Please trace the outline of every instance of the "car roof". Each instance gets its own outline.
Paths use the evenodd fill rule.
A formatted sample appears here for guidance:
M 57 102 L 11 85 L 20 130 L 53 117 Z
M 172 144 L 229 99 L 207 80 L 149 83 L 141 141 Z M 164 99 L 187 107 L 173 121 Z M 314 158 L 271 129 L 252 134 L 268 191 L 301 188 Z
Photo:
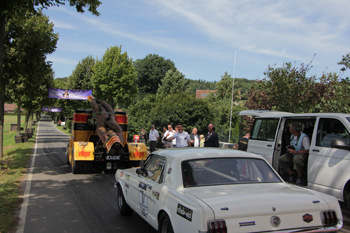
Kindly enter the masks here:
M 182 161 L 196 159 L 210 158 L 217 157 L 234 157 L 255 158 L 262 159 L 262 157 L 258 155 L 251 154 L 244 151 L 237 150 L 233 150 L 218 148 L 195 148 L 191 147 L 193 148 L 179 148 L 167 149 L 157 150 L 152 153 L 168 157 L 173 159 Z
M 239 112 L 239 115 L 249 115 L 257 117 L 294 117 L 316 117 L 318 116 L 327 117 L 337 116 L 350 117 L 350 114 L 344 113 L 296 113 L 296 114 L 288 112 L 273 111 L 263 110 L 245 110 L 247 111 L 243 111 Z

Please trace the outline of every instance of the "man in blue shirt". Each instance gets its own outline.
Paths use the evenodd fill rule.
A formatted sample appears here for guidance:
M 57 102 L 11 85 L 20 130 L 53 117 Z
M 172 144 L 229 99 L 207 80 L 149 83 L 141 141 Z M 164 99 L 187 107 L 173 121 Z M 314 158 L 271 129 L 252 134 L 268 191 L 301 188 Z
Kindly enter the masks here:
M 296 183 L 296 185 L 301 186 L 306 184 L 306 179 L 303 175 L 303 168 L 305 167 L 309 152 L 310 144 L 310 138 L 306 134 L 301 132 L 301 126 L 297 123 L 292 123 L 290 126 L 290 133 L 292 134 L 290 140 L 290 144 L 287 148 L 287 153 L 279 157 L 278 160 L 280 164 L 280 167 L 284 169 L 290 176 L 289 183 Z M 297 180 L 292 167 L 297 173 Z

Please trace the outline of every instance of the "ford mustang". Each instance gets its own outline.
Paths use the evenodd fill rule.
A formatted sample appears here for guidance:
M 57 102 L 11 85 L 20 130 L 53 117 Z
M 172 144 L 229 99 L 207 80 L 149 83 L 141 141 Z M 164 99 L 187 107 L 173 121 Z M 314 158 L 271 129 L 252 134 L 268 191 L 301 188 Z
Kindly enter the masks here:
M 265 159 L 260 156 L 236 150 L 205 148 L 187 148 L 185 149 L 174 149 L 158 150 L 152 153 L 138 168 L 120 169 L 115 173 L 117 193 L 117 206 L 121 215 L 130 215 L 135 212 L 139 215 L 159 232 L 196 233 L 264 232 L 336 232 L 342 228 L 343 222 L 341 210 L 337 199 L 325 194 L 285 183 Z

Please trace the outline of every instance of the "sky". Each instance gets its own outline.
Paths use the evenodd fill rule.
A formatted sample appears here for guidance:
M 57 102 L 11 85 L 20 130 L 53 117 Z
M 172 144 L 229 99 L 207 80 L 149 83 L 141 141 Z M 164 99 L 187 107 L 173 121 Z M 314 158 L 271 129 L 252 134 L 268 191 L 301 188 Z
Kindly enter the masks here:
M 307 64 L 312 61 L 312 67 L 307 75 L 319 77 L 325 72 L 336 72 L 344 78 L 350 76 L 350 71 L 340 72 L 341 66 L 337 64 L 341 60 L 343 55 L 350 53 L 350 0 L 344 0 L 296 0 L 292 1 L 282 0 L 132 0 L 125 1 L 118 0 L 99 0 L 103 3 L 97 8 L 101 16 L 96 16 L 89 12 L 81 13 L 76 12 L 75 7 L 65 6 L 51 7 L 43 11 L 54 24 L 54 33 L 60 33 L 56 51 L 48 56 L 48 61 L 52 61 L 55 78 L 69 77 L 79 62 L 88 56 L 101 60 L 107 48 L 114 46 L 122 46 L 122 52 L 126 52 L 133 61 L 144 58 L 149 54 L 156 54 L 174 62 L 177 69 L 189 79 L 211 81 L 220 81 L 225 72 L 239 78 L 245 78 L 253 80 L 260 80 L 264 78 L 264 73 L 269 66 L 276 67 L 282 67 L 285 62 L 290 62 L 299 68 L 302 63 Z

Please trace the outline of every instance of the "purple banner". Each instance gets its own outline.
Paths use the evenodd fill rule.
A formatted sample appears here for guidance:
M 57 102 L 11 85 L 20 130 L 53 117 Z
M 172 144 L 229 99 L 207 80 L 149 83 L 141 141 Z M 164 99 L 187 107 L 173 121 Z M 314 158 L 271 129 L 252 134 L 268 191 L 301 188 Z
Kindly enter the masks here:
M 42 106 L 41 110 L 45 112 L 62 112 L 62 107 L 46 107 Z
M 49 107 L 46 107 L 42 106 L 41 111 L 48 112 L 49 112 Z
M 73 90 L 63 89 L 49 88 L 49 98 L 66 99 L 83 100 L 87 100 L 88 95 L 92 95 L 92 90 Z
M 50 108 L 50 112 L 62 112 L 62 107 L 52 107 L 54 108 Z

